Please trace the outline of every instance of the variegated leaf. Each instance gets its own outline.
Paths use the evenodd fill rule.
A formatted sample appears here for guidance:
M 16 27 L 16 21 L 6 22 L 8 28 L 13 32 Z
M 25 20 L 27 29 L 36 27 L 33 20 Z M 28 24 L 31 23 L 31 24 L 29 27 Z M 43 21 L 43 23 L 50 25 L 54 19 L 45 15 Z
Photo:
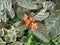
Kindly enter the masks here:
M 35 19 L 40 21 L 46 19 L 49 15 L 49 13 L 44 11 L 46 11 L 46 9 L 44 9 L 42 10 L 35 16 L 34 17 Z
M 34 31 L 33 32 L 34 35 L 38 38 L 46 43 L 49 42 L 50 39 L 48 33 L 47 29 L 41 24 L 40 24 L 38 29 Z
M 50 17 L 46 19 L 46 22 L 48 22 L 47 25 L 47 29 L 49 30 L 49 34 L 51 38 L 52 39 L 59 35 L 60 35 L 60 12 L 56 12 L 58 13 L 54 13 L 49 16 Z
M 24 8 L 31 9 L 37 9 L 37 5 L 29 1 L 25 0 L 16 0 L 19 5 L 20 6 Z

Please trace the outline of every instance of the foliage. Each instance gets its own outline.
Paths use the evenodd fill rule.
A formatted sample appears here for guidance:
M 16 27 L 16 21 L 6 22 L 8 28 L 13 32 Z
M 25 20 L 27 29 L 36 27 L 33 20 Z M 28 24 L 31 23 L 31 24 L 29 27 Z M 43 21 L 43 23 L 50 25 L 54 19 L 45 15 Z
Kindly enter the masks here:
M 59 14 L 60 10 L 60 1 L 58 0 L 54 1 L 56 0 L 51 1 L 53 0 L 47 0 L 49 1 L 43 0 L 0 0 L 0 45 L 60 45 L 60 12 Z

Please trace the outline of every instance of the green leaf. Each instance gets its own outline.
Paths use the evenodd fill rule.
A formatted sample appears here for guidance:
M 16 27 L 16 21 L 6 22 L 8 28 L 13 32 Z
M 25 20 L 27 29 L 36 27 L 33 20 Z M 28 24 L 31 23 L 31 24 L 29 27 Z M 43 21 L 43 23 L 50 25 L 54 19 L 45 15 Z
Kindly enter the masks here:
M 52 9 L 50 8 L 55 6 L 53 2 L 49 1 L 45 1 L 44 3 L 43 1 L 43 7 L 46 9 Z
M 1 37 L 0 39 L 0 45 L 6 45 L 6 42 L 3 41 Z
M 50 17 L 46 19 L 46 22 L 48 22 L 47 25 L 47 29 L 49 30 L 49 34 L 51 38 L 52 39 L 56 37 L 56 36 L 60 34 L 60 12 L 57 12 L 52 14 L 49 16 Z
M 16 12 L 17 14 L 17 18 L 22 19 L 24 15 L 23 8 L 22 7 L 18 7 Z
M 7 20 L 6 15 L 6 11 L 4 9 L 4 1 L 1 0 L 0 3 L 0 23 L 2 19 L 3 22 L 6 22 Z
M 8 30 L 4 28 L 6 35 L 5 34 L 4 38 L 7 43 L 11 42 L 15 42 L 16 41 L 16 37 L 17 37 L 16 33 L 14 29 L 10 29 Z
M 19 5 L 20 6 L 24 8 L 31 9 L 37 9 L 37 5 L 31 2 L 32 1 L 22 0 L 16 0 Z
M 20 42 L 14 42 L 10 45 L 22 45 L 22 43 Z
M 38 38 L 46 43 L 49 42 L 50 39 L 49 38 L 48 32 L 46 28 L 41 24 L 40 24 L 38 29 L 34 31 L 33 32 L 34 35 Z
M 34 2 L 38 4 L 37 7 L 38 5 L 38 9 L 42 8 L 43 6 L 44 5 L 42 3 L 47 0 L 37 0 Z
M 43 9 L 35 16 L 34 17 L 35 19 L 40 21 L 46 19 L 49 15 L 48 11 L 47 13 L 46 10 L 47 9 Z
M 0 0 L 0 11 L 4 9 L 3 2 Z
M 4 11 L 0 11 L 0 21 L 1 19 L 4 23 L 5 22 L 7 21 L 7 17 L 5 9 Z
M 0 11 L 0 23 L 1 21 L 1 20 L 3 16 L 2 17 L 3 13 L 3 12 Z
M 5 8 L 9 11 L 9 16 L 10 14 L 11 18 L 14 18 L 15 14 L 12 8 L 12 0 L 4 0 L 4 4 Z
M 0 38 L 0 42 L 3 42 L 2 38 Z
M 20 22 L 21 21 L 17 22 L 13 25 L 17 28 L 16 29 L 22 30 L 23 31 L 27 29 L 28 28 L 24 23 L 22 26 L 18 26 Z
M 23 31 L 28 29 L 29 28 L 25 25 L 24 25 L 20 27 L 19 30 L 23 30 Z
M 41 3 L 45 1 L 47 0 L 35 0 L 39 3 Z
M 9 10 L 12 8 L 12 0 L 6 0 L 2 1 L 4 2 L 5 9 L 6 7 L 8 11 Z
M 8 9 L 9 13 L 10 17 L 11 15 L 11 18 L 14 18 L 15 17 L 15 13 L 13 9 L 9 10 Z
M 0 45 L 6 45 L 6 42 L 0 42 Z
M 2 17 L 1 17 L 3 22 L 6 22 L 7 21 L 7 17 L 5 13 Z
M 24 35 L 24 31 L 22 30 L 17 29 L 16 32 L 17 37 L 19 38 L 23 36 Z
M 0 36 L 4 36 L 4 30 L 3 29 L 4 28 L 0 29 Z

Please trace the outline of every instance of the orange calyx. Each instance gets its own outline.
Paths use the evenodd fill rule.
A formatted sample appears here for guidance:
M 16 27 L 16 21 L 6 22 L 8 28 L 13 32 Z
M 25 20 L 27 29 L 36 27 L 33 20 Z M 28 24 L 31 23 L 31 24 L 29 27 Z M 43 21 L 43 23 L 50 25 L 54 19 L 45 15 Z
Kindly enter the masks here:
M 31 30 L 33 31 L 38 28 L 38 27 L 37 23 L 32 23 L 30 26 Z

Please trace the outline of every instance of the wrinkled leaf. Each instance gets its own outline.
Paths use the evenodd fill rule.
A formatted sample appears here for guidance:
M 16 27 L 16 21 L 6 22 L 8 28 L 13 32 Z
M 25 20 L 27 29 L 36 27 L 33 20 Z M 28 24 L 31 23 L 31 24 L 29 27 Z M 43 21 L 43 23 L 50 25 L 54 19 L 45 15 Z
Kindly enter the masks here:
M 47 43 L 47 41 L 48 43 L 50 39 L 49 38 L 48 32 L 46 28 L 42 25 L 40 24 L 38 29 L 34 31 L 33 32 L 34 35 L 41 40 Z
M 16 34 L 18 38 L 22 37 L 22 36 L 24 33 L 24 31 L 22 30 L 17 29 L 16 32 Z
M 22 43 L 20 42 L 15 42 L 10 45 L 22 45 Z
M 47 18 L 46 22 L 48 22 L 47 25 L 47 29 L 49 30 L 49 34 L 51 38 L 52 39 L 56 37 L 56 36 L 60 34 L 60 13 L 58 12 L 56 13 L 54 13 L 49 16 L 49 18 Z
M 4 28 L 0 29 L 0 36 L 4 36 L 4 30 L 3 29 Z
M 9 16 L 10 14 L 11 18 L 14 18 L 15 14 L 12 8 L 12 0 L 4 0 L 4 4 L 5 8 L 9 11 Z
M 3 3 L 4 2 L 0 1 L 0 11 L 4 9 Z
M 31 9 L 37 9 L 37 5 L 29 1 L 25 0 L 16 0 L 19 5 L 24 8 Z
M 0 38 L 0 42 L 3 42 L 2 38 Z
M 6 42 L 3 41 L 1 37 L 0 39 L 0 45 L 6 45 Z
M 0 42 L 0 45 L 6 45 L 6 42 Z
M 23 31 L 26 30 L 28 27 L 27 26 L 23 24 L 22 26 L 17 26 L 21 24 L 19 24 L 20 22 L 21 21 L 17 22 L 13 25 L 17 28 L 15 29 L 18 29 Z
M 4 0 L 4 5 L 6 9 L 7 7 L 7 10 L 11 10 L 12 6 L 12 0 Z
M 39 3 L 41 3 L 45 1 L 46 0 L 35 0 Z
M 51 9 L 51 7 L 54 7 L 54 3 L 50 1 L 46 1 L 44 2 L 43 3 L 43 7 L 46 9 Z
M 15 16 L 15 13 L 13 9 L 11 9 L 10 11 L 9 9 L 9 14 L 11 17 L 12 18 L 16 17 Z
M 20 19 L 22 19 L 24 15 L 22 14 L 24 14 L 23 9 L 24 8 L 18 7 L 16 13 L 17 13 L 17 17 Z
M 11 42 L 15 42 L 16 40 L 16 36 L 17 38 L 15 31 L 11 30 L 7 30 L 5 29 L 6 34 L 4 38 L 7 43 Z
M 34 17 L 35 19 L 40 21 L 46 19 L 49 15 L 49 13 L 44 11 L 46 11 L 46 9 L 44 9 L 42 10 L 35 16 Z
M 7 17 L 8 16 L 4 15 L 1 17 L 3 22 L 6 22 L 7 21 Z

